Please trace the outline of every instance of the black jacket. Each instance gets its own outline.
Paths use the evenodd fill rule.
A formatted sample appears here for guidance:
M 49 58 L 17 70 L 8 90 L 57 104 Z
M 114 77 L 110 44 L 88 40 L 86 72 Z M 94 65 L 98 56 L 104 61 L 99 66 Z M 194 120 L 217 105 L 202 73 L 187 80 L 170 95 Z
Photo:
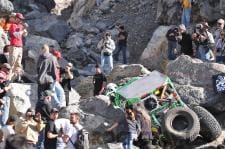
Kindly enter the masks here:
M 181 53 L 185 54 L 186 55 L 193 56 L 193 50 L 192 43 L 192 39 L 191 35 L 185 32 L 183 33 L 182 34 L 182 40 L 179 41 L 179 43 L 181 46 Z

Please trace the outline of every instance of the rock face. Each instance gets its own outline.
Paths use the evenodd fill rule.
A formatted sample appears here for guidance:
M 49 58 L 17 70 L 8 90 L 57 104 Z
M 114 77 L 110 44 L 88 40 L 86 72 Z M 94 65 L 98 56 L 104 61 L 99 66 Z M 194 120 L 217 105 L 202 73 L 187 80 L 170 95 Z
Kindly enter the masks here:
M 156 29 L 156 30 L 153 34 L 153 35 L 150 41 L 142 54 L 140 58 L 140 63 L 142 64 L 146 67 L 151 70 L 160 70 L 158 71 L 164 72 L 168 61 L 167 56 L 167 40 L 165 36 L 167 32 L 171 27 L 167 26 L 161 26 Z
M 173 61 L 168 64 L 167 74 L 175 84 L 180 84 L 177 87 L 178 92 L 183 100 L 188 103 L 193 103 L 202 105 L 206 107 L 214 112 L 221 112 L 225 111 L 224 99 L 224 95 L 220 94 L 216 94 L 213 89 L 213 85 L 212 76 L 221 73 L 225 73 L 225 67 L 223 64 L 211 63 L 204 63 L 201 61 L 197 59 L 193 59 L 187 56 L 181 56 L 174 61 Z
M 224 7 L 225 9 L 225 2 L 222 0 L 210 1 L 212 0 L 195 0 L 195 1 L 192 5 L 192 18 L 193 22 L 198 22 L 203 19 L 205 19 L 211 22 L 212 22 L 218 19 L 219 18 L 224 18 L 225 14 Z M 162 24 L 175 24 L 179 23 L 181 19 L 181 15 L 182 11 L 181 4 L 176 0 L 160 0 L 158 1 L 157 14 L 157 21 Z
M 109 77 L 109 81 L 111 82 L 115 82 L 120 81 L 120 80 L 125 78 L 134 77 L 150 73 L 151 72 L 146 69 L 146 68 L 139 64 L 133 64 L 129 65 L 119 65 L 113 68 L 113 69 Z
M 1 16 L 3 16 L 11 13 L 14 9 L 13 4 L 8 0 L 1 0 L 0 3 L 0 12 Z

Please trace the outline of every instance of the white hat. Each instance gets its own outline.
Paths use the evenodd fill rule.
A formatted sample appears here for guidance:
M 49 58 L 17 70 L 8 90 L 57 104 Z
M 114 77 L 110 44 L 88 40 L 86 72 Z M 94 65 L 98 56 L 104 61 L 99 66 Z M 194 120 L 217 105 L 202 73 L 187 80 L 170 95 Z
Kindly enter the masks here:
M 179 27 L 179 29 L 186 31 L 186 28 L 184 24 L 180 24 Z

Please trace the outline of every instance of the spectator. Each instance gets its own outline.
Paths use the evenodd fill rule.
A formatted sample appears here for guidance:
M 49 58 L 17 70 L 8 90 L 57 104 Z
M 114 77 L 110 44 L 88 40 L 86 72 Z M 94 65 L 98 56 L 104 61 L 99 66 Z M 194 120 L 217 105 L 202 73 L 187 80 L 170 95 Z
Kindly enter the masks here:
M 10 41 L 11 49 L 9 55 L 9 63 L 11 66 L 12 67 L 10 77 L 11 79 L 12 77 L 19 73 L 17 72 L 22 70 L 22 66 L 21 61 L 22 63 L 23 46 L 23 42 L 22 40 L 24 36 L 27 36 L 27 31 L 23 25 L 23 22 L 22 22 L 24 19 L 23 15 L 20 13 L 16 13 L 15 20 L 13 23 L 14 24 L 11 24 L 9 32 L 10 34 Z
M 65 140 L 63 141 L 67 143 L 67 149 L 73 149 L 74 147 L 74 145 L 77 139 L 78 132 L 84 128 L 82 127 L 84 126 L 80 125 L 79 121 L 80 123 L 80 117 L 78 112 L 71 112 L 70 115 L 70 119 L 71 125 L 68 131 L 68 133 L 67 131 L 63 138 Z
M 65 93 L 66 101 L 66 106 L 70 105 L 69 104 L 69 92 L 70 92 L 72 88 L 71 85 L 71 81 L 73 78 L 73 72 L 72 74 L 71 70 L 73 67 L 72 63 L 67 63 L 66 67 L 65 69 L 61 69 L 61 83 Z
M 101 72 L 101 67 L 100 69 L 99 65 L 96 65 L 96 73 L 93 78 L 94 90 L 94 96 L 99 95 L 101 95 L 103 93 L 104 89 L 104 88 L 106 85 L 107 80 L 105 75 Z
M 180 35 L 182 35 L 178 37 L 178 43 L 180 44 L 181 48 L 181 54 L 183 54 L 188 55 L 192 57 L 193 55 L 192 39 L 191 35 L 190 34 L 186 32 L 186 28 L 182 23 L 181 26 L 180 24 L 178 28 L 179 32 Z
M 2 71 L 6 73 L 7 77 L 7 81 L 10 82 L 9 80 L 10 78 L 9 79 L 9 75 L 11 68 L 11 66 L 7 63 L 3 63 L 5 64 L 0 65 L 0 71 Z
M 128 33 L 126 31 L 124 26 L 122 25 L 120 26 L 119 27 L 119 33 L 117 39 L 117 52 L 115 54 L 115 60 L 118 61 L 119 59 L 119 54 L 122 50 L 123 59 L 123 63 L 126 64 L 127 62 L 127 55 L 126 57 L 127 49 L 127 41 Z
M 58 110 L 55 108 L 53 108 L 50 113 L 50 119 L 47 124 L 45 130 L 45 136 L 44 147 L 47 149 L 47 148 L 50 149 L 57 149 L 57 137 L 62 137 L 62 133 L 58 133 L 60 132 L 56 129 L 55 122 L 55 120 L 58 119 Z
M 26 139 L 26 137 L 20 134 L 12 134 L 14 135 L 10 135 L 6 140 L 5 149 L 27 149 L 26 144 L 27 144 Z
M 35 113 L 33 109 L 29 108 L 26 112 L 24 119 L 23 118 L 19 120 L 16 124 L 15 129 L 16 133 L 21 134 L 25 136 L 27 141 L 27 146 L 29 149 L 33 149 L 36 148 L 36 144 L 38 141 L 38 135 L 40 131 L 44 128 L 44 126 L 43 122 L 41 118 L 41 114 L 39 113 L 38 112 L 35 116 Z
M 215 43 L 217 43 L 220 37 L 221 33 L 222 32 L 224 28 L 225 22 L 223 19 L 218 19 L 217 22 L 217 27 L 213 35 L 214 35 Z
M 106 129 L 106 131 L 112 131 L 112 130 L 120 125 L 123 125 L 123 130 L 125 134 L 125 139 L 123 141 L 123 148 L 126 149 L 133 149 L 133 141 L 137 139 L 138 135 L 138 134 L 140 131 L 140 126 L 139 126 L 137 121 L 135 120 L 135 116 L 133 111 L 130 109 L 126 109 L 125 116 L 125 118 L 119 122 L 114 123 L 110 128 Z
M 176 27 L 169 29 L 166 35 L 168 42 L 168 58 L 169 60 L 173 60 L 176 59 L 176 55 L 175 52 L 176 54 L 177 42 L 177 37 L 179 36 L 179 32 L 177 27 Z
M 3 54 L 0 54 L 0 65 L 4 63 L 8 63 L 9 57 L 10 45 L 6 45 L 3 49 Z
M 139 145 L 140 149 L 152 149 L 152 140 L 153 138 L 151 130 L 151 119 L 149 115 L 145 109 L 139 105 L 138 105 L 135 110 L 136 112 L 136 119 L 140 126 L 141 130 L 139 135 L 138 138 Z
M 97 46 L 97 48 L 101 50 L 101 66 L 104 72 L 107 69 L 107 71 L 105 72 L 110 73 L 112 71 L 113 67 L 113 59 L 112 54 L 115 49 L 115 44 L 113 40 L 111 38 L 111 34 L 110 32 L 106 32 L 104 35 L 103 39 L 101 39 Z M 107 62 L 109 66 L 109 67 L 110 68 L 105 68 L 105 62 Z
M 181 19 L 182 17 L 181 23 L 184 24 L 185 27 L 189 27 L 190 25 L 191 11 L 191 0 L 180 0 L 182 2 L 183 12 L 182 10 L 182 15 Z
M 43 121 L 46 123 L 50 120 L 50 112 L 52 108 L 51 101 L 51 100 L 53 93 L 51 90 L 44 90 L 46 91 L 42 92 L 42 95 L 40 100 L 38 101 L 35 109 L 36 113 L 40 113 Z
M 56 60 L 52 54 L 50 53 L 49 52 L 49 46 L 45 44 L 42 48 L 41 51 L 42 54 L 39 57 L 37 65 L 38 79 L 38 96 L 40 100 L 41 98 L 41 93 L 46 90 L 53 90 L 53 83 L 55 82 L 56 78 L 57 69 L 56 66 Z M 54 98 L 53 100 L 56 100 L 54 101 L 58 106 L 60 103 L 60 102 Z
M 59 109 L 63 109 L 61 108 L 66 107 L 66 103 L 64 90 L 59 82 L 60 82 L 60 66 L 58 62 L 58 60 L 62 58 L 61 55 L 61 53 L 59 51 L 55 50 L 53 50 L 53 54 L 56 59 L 55 61 L 56 69 L 56 79 L 54 83 L 53 84 L 53 90 L 56 94 L 55 93 L 53 97 L 54 101 L 59 101 L 59 104 L 56 104 Z
M 0 148 L 3 149 L 5 148 L 5 141 L 4 143 L 5 139 L 4 134 L 2 130 L 0 130 Z
M 0 71 L 0 123 L 1 127 L 5 125 L 7 121 L 9 114 L 10 103 L 10 99 L 7 93 L 11 88 L 9 85 L 9 81 L 7 79 L 7 75 L 4 71 Z
M 14 131 L 15 124 L 17 120 L 17 116 L 16 115 L 13 115 L 9 116 L 9 117 L 6 124 L 2 129 L 4 136 L 4 138 L 6 138 L 10 135 L 15 134 L 15 129 Z
M 4 18 L 0 18 L 0 38 L 1 36 L 0 41 L 0 52 L 2 52 L 5 46 L 5 45 L 9 45 L 10 43 L 8 39 L 8 37 L 4 30 L 4 28 L 3 28 L 5 24 L 5 19 Z
M 225 58 L 223 57 L 225 53 L 225 32 L 223 32 L 225 31 L 221 32 L 221 36 L 220 37 L 215 45 L 215 49 L 216 49 L 215 53 L 217 54 L 216 57 L 216 61 L 219 62 L 223 62 L 224 63 L 225 62 Z

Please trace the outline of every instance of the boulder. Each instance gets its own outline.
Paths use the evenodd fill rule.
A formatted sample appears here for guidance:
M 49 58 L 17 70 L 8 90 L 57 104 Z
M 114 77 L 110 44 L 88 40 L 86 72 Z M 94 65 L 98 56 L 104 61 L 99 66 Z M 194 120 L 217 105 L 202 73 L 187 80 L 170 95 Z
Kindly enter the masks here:
M 140 63 L 144 65 L 146 67 L 151 70 L 157 70 L 163 72 L 165 71 L 166 65 L 168 63 L 167 54 L 167 40 L 165 36 L 167 32 L 170 28 L 169 26 L 159 26 L 155 31 L 150 41 L 142 54 L 140 58 Z
M 84 44 L 84 40 L 83 42 L 84 35 L 79 33 L 77 33 L 75 34 L 70 36 L 67 40 L 66 44 L 66 48 L 79 48 L 83 46 Z
M 121 80 L 122 79 L 130 77 L 134 77 L 150 73 L 151 72 L 147 70 L 143 65 L 137 64 L 133 64 L 129 65 L 117 65 L 117 66 L 113 68 L 112 72 L 110 73 L 109 80 L 111 82 L 116 82 Z
M 81 77 L 79 78 L 80 82 L 76 82 L 76 84 L 77 84 L 75 88 L 77 92 L 81 95 L 81 97 L 85 99 L 86 98 L 91 97 L 89 96 L 93 96 L 93 88 L 94 90 L 93 81 L 93 77 Z
M 59 42 L 60 42 L 66 39 L 68 34 L 69 34 L 70 30 L 69 26 L 64 22 L 60 22 L 62 23 L 53 24 L 49 30 L 47 31 L 49 35 L 52 39 L 57 40 Z
M 33 83 L 27 84 L 12 83 L 9 85 L 13 88 L 10 91 L 10 97 L 11 101 L 10 106 L 10 114 L 24 114 L 28 108 L 33 107 L 33 109 L 36 105 L 37 100 L 38 101 L 37 89 L 38 85 Z
M 13 13 L 14 8 L 12 3 L 8 0 L 1 0 L 0 3 L 0 12 L 1 16 L 7 15 L 11 13 L 12 11 Z
M 69 105 L 71 105 L 78 104 L 80 99 L 80 96 L 78 92 L 72 88 L 70 92 L 69 93 Z
M 54 8 L 55 8 L 56 5 L 54 0 L 46 0 L 48 1 L 44 0 L 36 0 L 37 3 L 40 4 L 44 5 L 49 12 Z
M 180 56 L 176 60 L 169 63 L 167 69 L 167 74 L 175 84 L 179 84 L 177 87 L 178 92 L 180 95 L 184 100 L 185 101 L 189 103 L 196 103 L 202 105 L 206 107 L 214 112 L 221 112 L 225 111 L 224 95 L 222 94 L 218 94 L 214 92 L 213 85 L 212 76 L 221 73 L 225 73 L 225 67 L 223 64 L 213 63 L 204 63 L 201 61 L 197 59 L 193 59 L 188 56 L 184 55 Z
M 75 0 L 54 0 L 55 4 L 55 6 L 52 10 L 51 12 L 57 15 L 61 15 L 62 11 L 67 8 L 73 5 L 73 4 Z
M 93 0 L 78 0 L 76 1 L 75 1 L 73 9 L 73 11 L 69 20 L 68 19 L 68 24 L 70 24 L 72 28 L 76 29 L 82 26 L 83 25 L 82 20 L 82 18 L 81 17 L 85 15 L 95 4 L 95 1 Z

